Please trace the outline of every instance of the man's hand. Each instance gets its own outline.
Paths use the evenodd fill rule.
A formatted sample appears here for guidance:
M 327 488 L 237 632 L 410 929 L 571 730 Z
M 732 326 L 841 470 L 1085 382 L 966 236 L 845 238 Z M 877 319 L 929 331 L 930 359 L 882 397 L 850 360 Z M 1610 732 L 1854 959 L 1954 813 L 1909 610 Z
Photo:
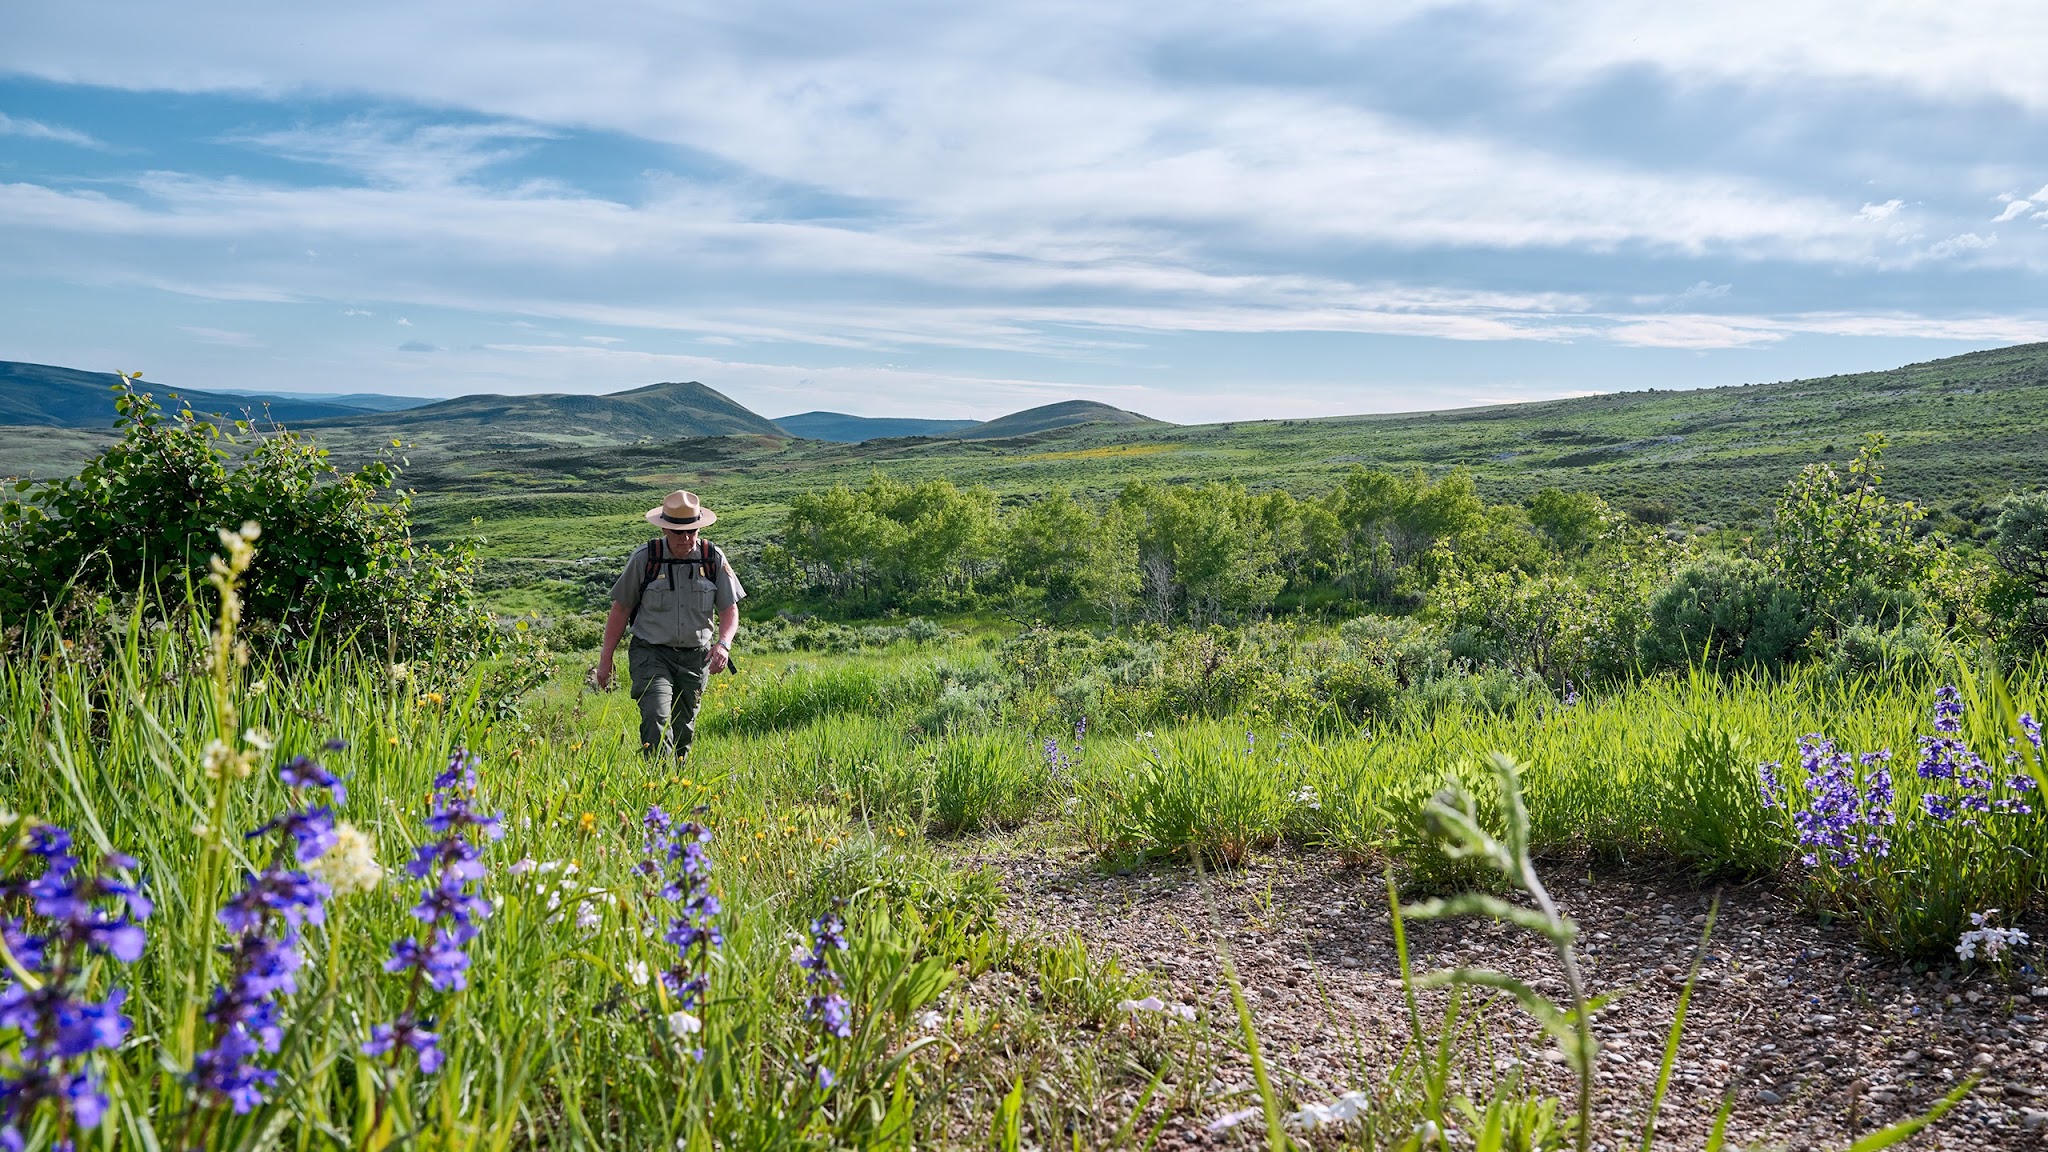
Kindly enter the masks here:
M 594 679 L 595 685 L 599 691 L 609 690 L 613 680 L 613 660 L 611 654 L 605 653 L 600 656 L 594 671 Z
M 723 671 L 729 663 L 728 651 L 722 646 L 714 645 L 709 651 L 707 663 L 707 676 L 714 676 Z

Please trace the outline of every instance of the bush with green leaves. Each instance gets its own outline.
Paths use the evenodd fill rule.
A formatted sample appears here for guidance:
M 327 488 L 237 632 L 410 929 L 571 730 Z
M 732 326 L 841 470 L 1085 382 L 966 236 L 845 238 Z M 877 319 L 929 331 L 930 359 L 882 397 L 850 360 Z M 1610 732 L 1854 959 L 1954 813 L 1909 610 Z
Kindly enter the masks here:
M 331 462 L 325 449 L 282 428 L 259 430 L 244 420 L 223 428 L 184 409 L 167 415 L 149 393 L 134 392 L 131 378 L 114 397 L 122 437 L 69 478 L 16 482 L 13 494 L 0 504 L 0 620 L 18 626 L 140 596 L 149 615 L 185 601 L 187 588 L 203 580 L 222 531 L 253 522 L 261 528 L 261 544 L 243 585 L 244 636 L 253 642 L 291 643 L 313 638 L 362 642 L 409 655 L 437 648 L 477 653 L 494 647 L 489 617 L 472 596 L 473 553 L 417 546 L 412 539 L 407 493 L 396 489 L 397 469 L 379 460 L 348 473 Z
M 1744 557 L 1709 557 L 1682 568 L 1649 603 L 1649 624 L 1642 641 L 1642 654 L 1648 663 L 1678 666 L 1700 661 L 1755 669 L 1773 667 L 1793 659 L 1814 627 L 1813 618 L 1798 594 L 1758 561 Z

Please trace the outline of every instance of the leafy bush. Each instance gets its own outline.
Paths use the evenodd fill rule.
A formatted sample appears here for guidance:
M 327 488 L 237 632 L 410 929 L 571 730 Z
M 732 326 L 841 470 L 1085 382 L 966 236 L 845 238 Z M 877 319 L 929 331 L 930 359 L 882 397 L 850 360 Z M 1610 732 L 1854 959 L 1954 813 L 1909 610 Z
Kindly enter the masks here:
M 1756 758 L 1745 739 L 1707 720 L 1686 732 L 1670 756 L 1670 763 L 1651 777 L 1657 792 L 1658 825 L 1666 851 L 1710 875 L 1725 874 L 1743 878 L 1771 873 L 1785 861 L 1786 847 L 1754 782 Z
M 1813 620 L 1796 592 L 1779 581 L 1764 565 L 1754 559 L 1713 557 L 1685 566 L 1649 604 L 1650 622 L 1642 643 L 1643 657 L 1652 664 L 1679 666 L 1698 660 L 1748 667 L 1770 667 L 1790 660 L 1813 629 Z
M 1933 670 L 1940 658 L 1940 645 L 1926 630 L 1918 626 L 1900 625 L 1887 629 L 1868 624 L 1855 624 L 1844 629 L 1831 645 L 1828 666 L 1830 673 L 1843 678 L 1873 675 L 1922 676 Z
M 263 531 L 255 560 L 243 582 L 244 638 L 261 643 L 343 638 L 411 654 L 439 648 L 478 652 L 494 646 L 489 617 L 472 596 L 475 555 L 416 546 L 411 540 L 408 497 L 392 490 L 398 473 L 383 461 L 344 473 L 315 445 L 281 429 L 257 433 L 243 420 L 224 430 L 184 409 L 172 417 L 124 380 L 115 401 L 122 436 L 71 477 L 40 482 L 20 481 L 0 512 L 0 618 L 21 623 L 97 600 L 115 600 L 142 593 L 152 613 L 184 602 L 187 587 L 203 579 L 221 531 L 254 521 Z

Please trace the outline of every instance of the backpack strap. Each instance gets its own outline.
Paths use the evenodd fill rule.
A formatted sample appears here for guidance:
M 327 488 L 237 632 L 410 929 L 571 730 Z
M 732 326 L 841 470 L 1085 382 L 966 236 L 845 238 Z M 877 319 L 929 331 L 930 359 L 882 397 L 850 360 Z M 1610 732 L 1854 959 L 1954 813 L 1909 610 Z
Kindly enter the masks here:
M 629 617 L 629 625 L 636 619 L 641 606 L 644 602 L 646 590 L 658 579 L 665 568 L 668 573 L 671 588 L 674 589 L 674 566 L 683 564 L 696 565 L 702 578 L 716 583 L 714 563 L 721 565 L 725 562 L 722 552 L 707 540 L 700 537 L 698 554 L 694 557 L 671 558 L 665 555 L 665 539 L 657 538 L 645 546 L 645 559 L 640 597 Z

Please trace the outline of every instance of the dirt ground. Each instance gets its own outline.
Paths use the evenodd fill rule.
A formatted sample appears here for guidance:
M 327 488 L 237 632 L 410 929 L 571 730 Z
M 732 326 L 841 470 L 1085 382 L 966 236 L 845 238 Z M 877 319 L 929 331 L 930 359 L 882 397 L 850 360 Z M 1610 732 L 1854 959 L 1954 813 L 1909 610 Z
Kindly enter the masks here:
M 1673 1084 L 1659 1124 L 1658 1147 L 1700 1149 L 1725 1091 L 1736 1092 L 1730 1142 L 1798 1150 L 1847 1148 L 1853 1135 L 1922 1111 L 1973 1071 L 1984 1079 L 1969 1099 L 1906 1146 L 1957 1150 L 2048 1147 L 2048 988 L 1940 967 L 1922 972 L 1867 952 L 1843 926 L 1825 927 L 1768 883 L 1726 888 L 1691 1005 Z M 1381 875 L 1320 857 L 1280 855 L 1208 879 L 1207 898 L 1195 874 L 1177 865 L 1104 873 L 1090 856 L 992 851 L 962 861 L 995 867 L 1005 879 L 1013 927 L 1042 935 L 1074 934 L 1153 976 L 1158 997 L 1198 1008 L 1213 1028 L 1236 1030 L 1220 968 L 1221 943 L 1232 952 L 1255 1013 L 1262 1049 L 1292 1096 L 1304 1103 L 1371 1086 L 1393 1063 L 1409 1031 Z M 1596 1133 L 1605 1145 L 1635 1147 L 1679 991 L 1715 892 L 1666 876 L 1551 864 L 1545 875 L 1561 911 L 1580 925 L 1588 984 L 1595 991 L 1636 987 L 1595 1018 L 1600 1041 Z M 1415 971 L 1461 963 L 1502 969 L 1561 999 L 1556 960 L 1534 936 L 1483 920 L 1408 924 Z M 1475 1057 L 1568 1092 L 1563 1058 L 1510 1001 L 1489 1008 L 1498 1044 Z M 1253 1133 L 1208 1131 L 1212 1119 L 1241 1106 L 1251 1071 L 1229 1067 L 1211 1084 L 1212 1114 L 1175 1120 L 1164 1135 L 1166 1148 L 1237 1146 Z

